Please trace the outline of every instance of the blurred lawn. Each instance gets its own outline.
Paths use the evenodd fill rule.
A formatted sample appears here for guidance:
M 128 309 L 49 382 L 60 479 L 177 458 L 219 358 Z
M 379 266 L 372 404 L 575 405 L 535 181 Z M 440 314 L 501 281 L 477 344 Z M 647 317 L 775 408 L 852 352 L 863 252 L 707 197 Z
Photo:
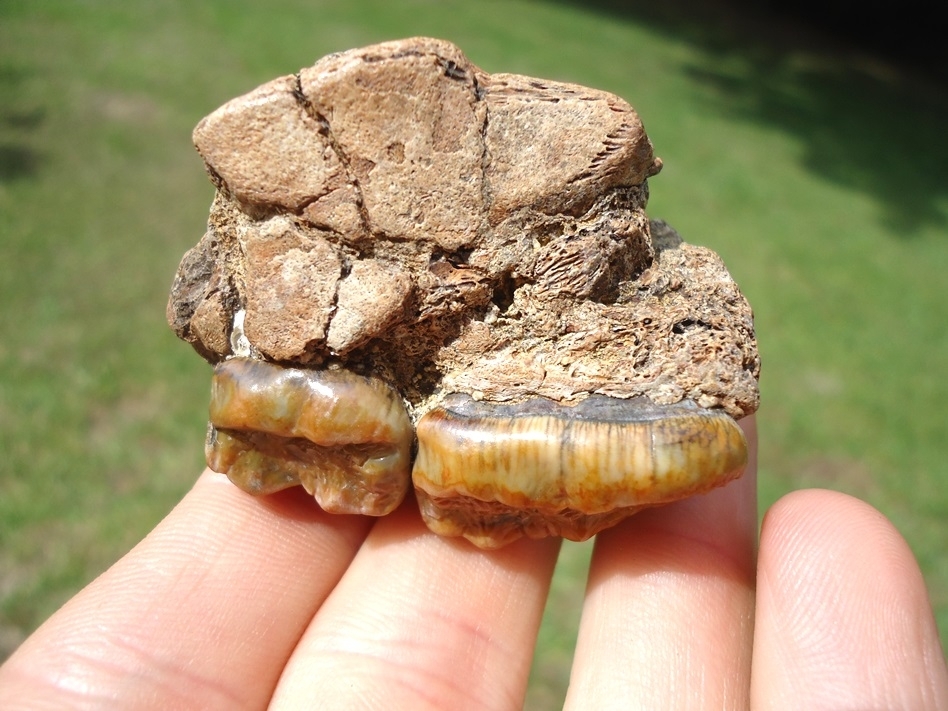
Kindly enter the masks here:
M 906 80 L 886 67 L 762 29 L 749 20 L 694 14 L 637 8 L 638 3 L 469 2 L 155 1 L 147 3 L 3 0 L 0 14 L 0 659 L 71 594 L 136 542 L 186 490 L 200 469 L 209 370 L 164 324 L 164 301 L 178 259 L 201 236 L 212 191 L 189 141 L 191 126 L 223 101 L 336 50 L 422 33 L 455 41 L 482 68 L 575 81 L 619 93 L 637 107 L 667 168 L 652 183 L 650 214 L 668 219 L 687 239 L 718 250 L 754 305 L 764 366 L 761 414 L 761 511 L 785 491 L 804 486 L 826 486 L 864 497 L 892 519 L 910 542 L 927 576 L 943 637 L 948 636 L 948 377 L 948 142 L 944 137 L 948 103 L 944 89 Z M 563 698 L 589 544 L 565 546 L 540 642 L 527 706 L 546 709 Z

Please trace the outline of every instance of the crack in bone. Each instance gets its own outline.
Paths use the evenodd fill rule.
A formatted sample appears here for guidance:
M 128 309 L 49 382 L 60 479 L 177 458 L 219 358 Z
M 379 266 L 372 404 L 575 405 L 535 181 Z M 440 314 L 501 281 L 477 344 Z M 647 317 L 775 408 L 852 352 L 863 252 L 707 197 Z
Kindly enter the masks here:
M 481 154 L 480 158 L 481 176 L 481 195 L 483 203 L 483 218 L 481 230 L 485 233 L 489 228 L 489 217 L 493 203 L 493 193 L 490 176 L 491 157 L 487 138 L 490 122 L 490 106 L 486 99 L 487 91 L 480 86 L 475 72 L 472 78 L 476 102 L 484 102 L 484 116 L 480 130 Z
M 247 202 L 269 204 L 279 213 L 296 215 L 295 227 L 305 238 L 325 241 L 333 254 L 355 266 L 371 260 L 391 268 L 407 286 L 398 289 L 382 268 L 353 291 L 367 319 L 353 321 L 343 349 L 300 338 L 300 323 L 336 324 L 348 293 L 317 264 L 299 272 L 299 290 L 279 295 L 259 272 L 253 284 L 245 280 L 248 256 L 203 254 L 237 290 L 240 303 L 213 303 L 201 312 L 200 330 L 188 329 L 197 284 L 204 283 L 201 259 L 186 260 L 171 299 L 174 329 L 211 362 L 230 355 L 217 322 L 225 320 L 229 336 L 235 311 L 247 307 L 247 336 L 262 357 L 309 367 L 339 367 L 376 375 L 394 384 L 420 414 L 432 408 L 445 391 L 478 393 L 489 402 L 538 396 L 569 402 L 595 392 L 673 402 L 687 396 L 741 416 L 756 410 L 758 363 L 751 311 L 716 254 L 675 240 L 664 248 L 670 229 L 649 236 L 646 180 L 661 168 L 638 116 L 628 102 L 606 92 L 510 74 L 486 74 L 446 41 L 418 38 L 332 55 L 294 74 L 271 81 L 213 113 L 195 129 L 199 152 L 227 180 L 210 222 L 232 229 L 265 230 L 270 215 L 247 210 Z M 722 324 L 722 331 L 701 330 L 669 340 L 674 324 L 691 320 Z M 258 290 L 254 308 L 264 303 L 266 338 L 257 334 L 247 290 Z M 279 246 L 261 240 L 254 257 L 264 264 L 277 258 Z M 270 303 L 278 296 L 288 296 L 293 304 Z
M 316 122 L 319 127 L 319 132 L 326 137 L 334 153 L 345 170 L 347 181 L 357 193 L 356 204 L 364 234 L 373 234 L 370 225 L 369 215 L 365 205 L 362 189 L 359 181 L 353 170 L 348 156 L 334 135 L 329 121 L 323 113 L 319 111 L 303 90 L 300 72 L 294 74 L 296 85 L 293 95 L 308 116 Z M 327 191 L 324 195 L 318 196 L 307 203 L 309 204 L 334 191 Z

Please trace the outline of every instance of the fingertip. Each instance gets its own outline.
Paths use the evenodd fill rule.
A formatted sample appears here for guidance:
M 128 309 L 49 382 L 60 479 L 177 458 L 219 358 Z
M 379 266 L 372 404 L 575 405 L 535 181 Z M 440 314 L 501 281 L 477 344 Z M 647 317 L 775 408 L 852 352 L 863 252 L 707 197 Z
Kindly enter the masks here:
M 909 547 L 894 525 L 879 511 L 863 501 L 839 492 L 815 489 L 794 492 L 782 498 L 765 514 L 760 543 L 753 686 L 754 698 L 762 706 L 781 708 L 763 703 L 763 698 L 788 702 L 787 708 L 807 708 L 843 702 L 869 707 L 935 707 L 948 702 L 948 676 L 922 574 Z
M 796 582 L 810 592 L 815 584 L 836 585 L 847 581 L 840 573 L 848 573 L 852 578 L 847 585 L 867 588 L 885 584 L 890 597 L 917 608 L 929 607 L 930 603 L 922 574 L 908 543 L 888 518 L 867 502 L 841 492 L 819 489 L 794 491 L 776 502 L 765 514 L 761 530 L 760 576 L 780 573 L 785 591 L 787 582 Z

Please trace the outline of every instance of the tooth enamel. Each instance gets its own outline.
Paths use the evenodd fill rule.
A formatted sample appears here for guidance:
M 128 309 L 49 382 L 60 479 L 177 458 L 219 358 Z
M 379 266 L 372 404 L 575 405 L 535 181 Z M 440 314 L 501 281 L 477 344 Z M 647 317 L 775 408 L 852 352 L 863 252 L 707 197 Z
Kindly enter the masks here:
M 411 421 L 398 395 L 381 381 L 341 370 L 316 371 L 281 367 L 261 361 L 233 358 L 218 365 L 214 372 L 210 410 L 210 424 L 206 448 L 207 464 L 214 470 L 228 475 L 235 484 L 252 493 L 269 493 L 301 483 L 328 512 L 379 515 L 387 514 L 399 504 L 407 490 L 413 432 Z
M 747 459 L 746 441 L 734 420 L 721 411 L 702 409 L 690 401 L 664 406 L 639 398 L 628 400 L 594 396 L 572 407 L 539 398 L 517 405 L 477 402 L 467 396 L 453 395 L 419 421 L 417 428 L 419 446 L 412 476 L 427 523 L 440 534 L 463 535 L 483 547 L 497 547 L 521 535 L 536 536 L 554 534 L 580 541 L 643 507 L 664 503 L 707 491 L 741 475 Z

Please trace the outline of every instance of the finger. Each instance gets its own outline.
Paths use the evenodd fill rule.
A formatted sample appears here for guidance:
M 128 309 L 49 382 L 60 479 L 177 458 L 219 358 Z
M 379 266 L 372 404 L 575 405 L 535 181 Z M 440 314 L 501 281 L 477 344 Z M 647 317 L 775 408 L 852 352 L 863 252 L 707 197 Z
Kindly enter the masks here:
M 259 499 L 244 494 L 219 475 L 206 473 L 173 512 L 137 547 L 52 617 L 0 669 L 0 708 L 81 708 L 105 706 L 127 709 L 233 709 L 265 707 L 284 664 L 313 614 L 343 573 L 369 528 L 368 518 L 327 515 L 299 489 Z
M 882 709 L 948 709 L 948 676 L 924 582 L 910 549 L 888 520 L 868 504 L 840 493 L 814 490 L 796 492 L 781 499 L 767 514 L 762 528 L 752 694 L 755 709 L 877 708 Z
M 745 476 L 715 492 L 637 514 L 613 530 L 600 534 L 595 546 L 566 704 L 567 709 L 654 708 L 670 709 L 747 708 L 752 637 L 756 507 L 756 430 L 752 417 L 741 421 L 751 452 Z
M 425 528 L 414 505 L 408 505 L 378 523 L 336 589 L 317 614 L 292 657 L 273 700 L 272 709 L 310 709 L 317 698 L 321 708 L 453 709 L 519 709 L 522 705 L 535 640 L 559 544 L 557 540 L 522 540 L 497 551 L 482 551 L 462 540 L 437 537 Z

